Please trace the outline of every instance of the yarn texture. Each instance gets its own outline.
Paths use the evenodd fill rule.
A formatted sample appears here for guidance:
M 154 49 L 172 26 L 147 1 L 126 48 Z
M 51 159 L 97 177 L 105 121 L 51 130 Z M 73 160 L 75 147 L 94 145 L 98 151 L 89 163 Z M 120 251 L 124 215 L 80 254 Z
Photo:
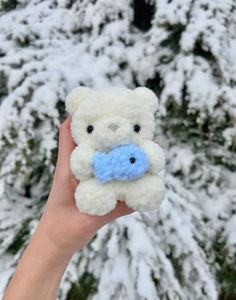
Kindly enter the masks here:
M 80 182 L 76 189 L 75 194 L 76 205 L 81 212 L 93 215 L 105 215 L 115 208 L 118 200 L 125 201 L 127 205 L 135 210 L 144 211 L 155 209 L 159 207 L 165 195 L 165 188 L 163 180 L 159 173 L 164 168 L 165 160 L 163 150 L 157 143 L 153 142 L 155 127 L 155 120 L 154 115 L 158 107 L 158 100 L 156 96 L 149 88 L 139 87 L 133 90 L 122 87 L 111 87 L 95 89 L 81 86 L 71 90 L 66 99 L 66 109 L 72 116 L 71 131 L 73 139 L 77 145 L 71 155 L 70 165 L 73 174 Z
M 110 182 L 114 180 L 127 181 L 136 179 L 144 176 L 149 167 L 148 157 L 142 149 L 135 145 L 125 145 L 113 149 L 107 154 L 96 152 L 93 158 L 93 168 L 95 177 L 102 183 Z

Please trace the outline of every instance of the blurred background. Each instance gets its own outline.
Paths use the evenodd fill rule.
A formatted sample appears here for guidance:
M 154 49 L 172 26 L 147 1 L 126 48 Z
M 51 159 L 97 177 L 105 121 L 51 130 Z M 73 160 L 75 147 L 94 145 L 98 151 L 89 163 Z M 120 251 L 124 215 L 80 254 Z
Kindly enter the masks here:
M 79 85 L 98 87 L 113 85 L 134 88 L 141 85 L 153 89 L 160 99 L 160 108 L 156 116 L 156 134 L 167 155 L 165 178 L 167 189 L 166 199 L 158 211 L 124 217 L 102 228 L 88 246 L 75 255 L 63 278 L 59 299 L 72 300 L 100 299 L 105 300 L 157 300 L 236 300 L 236 42 L 236 0 L 183 0 L 77 0 L 0 0 L 0 222 L 0 295 L 2 294 L 39 219 L 49 192 L 57 154 L 58 126 L 66 116 L 64 105 L 65 96 L 73 88 Z

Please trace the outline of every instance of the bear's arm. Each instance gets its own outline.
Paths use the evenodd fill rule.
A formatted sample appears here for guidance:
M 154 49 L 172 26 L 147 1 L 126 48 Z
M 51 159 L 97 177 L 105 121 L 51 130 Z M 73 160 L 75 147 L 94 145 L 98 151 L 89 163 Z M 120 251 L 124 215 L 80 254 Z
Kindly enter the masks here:
M 146 141 L 141 147 L 147 155 L 149 160 L 150 167 L 149 168 L 149 172 L 152 174 L 156 175 L 164 168 L 165 162 L 165 158 L 163 150 L 160 146 L 160 145 L 152 141 Z
M 70 162 L 71 170 L 75 177 L 79 180 L 85 180 L 90 178 L 93 177 L 92 164 L 92 158 L 94 154 L 94 151 L 89 145 L 85 144 L 80 144 L 80 145 L 76 147 L 73 151 L 71 155 Z

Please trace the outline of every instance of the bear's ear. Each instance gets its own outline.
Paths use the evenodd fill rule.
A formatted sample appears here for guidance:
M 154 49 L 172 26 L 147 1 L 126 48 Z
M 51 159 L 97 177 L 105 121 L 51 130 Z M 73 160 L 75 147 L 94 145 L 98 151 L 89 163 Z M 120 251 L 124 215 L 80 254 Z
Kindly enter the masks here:
M 155 113 L 158 107 L 158 99 L 154 92 L 149 89 L 145 87 L 137 87 L 134 91 L 135 93 L 145 100 L 145 101 L 148 105 L 150 109 L 153 113 Z
M 87 87 L 81 86 L 80 87 L 74 88 L 67 96 L 65 101 L 66 109 L 69 114 L 73 114 L 77 109 L 81 103 L 82 102 L 91 94 L 92 91 L 93 90 Z

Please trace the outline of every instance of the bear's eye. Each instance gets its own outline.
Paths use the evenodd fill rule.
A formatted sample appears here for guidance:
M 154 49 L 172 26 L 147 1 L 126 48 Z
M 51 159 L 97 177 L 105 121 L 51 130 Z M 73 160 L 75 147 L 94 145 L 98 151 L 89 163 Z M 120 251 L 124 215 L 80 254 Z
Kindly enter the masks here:
M 137 134 L 139 132 L 141 128 L 140 125 L 136 124 L 135 124 L 133 128 L 133 129 Z
M 94 129 L 95 128 L 91 125 L 88 125 L 87 127 L 87 131 L 89 134 L 92 133 L 92 132 Z
M 134 164 L 136 161 L 135 157 L 132 157 L 129 159 L 131 164 Z

